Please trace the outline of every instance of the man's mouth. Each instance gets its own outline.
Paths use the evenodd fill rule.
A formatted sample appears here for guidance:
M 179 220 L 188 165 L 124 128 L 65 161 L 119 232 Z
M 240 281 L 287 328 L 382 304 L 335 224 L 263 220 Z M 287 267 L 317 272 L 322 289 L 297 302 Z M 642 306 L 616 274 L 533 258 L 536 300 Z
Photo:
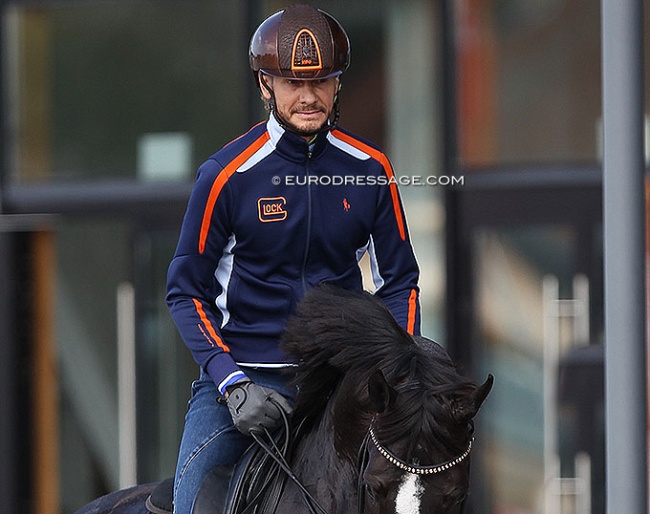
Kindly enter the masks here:
M 303 118 L 309 118 L 320 117 L 324 112 L 321 108 L 301 108 L 293 110 L 293 114 L 297 115 Z

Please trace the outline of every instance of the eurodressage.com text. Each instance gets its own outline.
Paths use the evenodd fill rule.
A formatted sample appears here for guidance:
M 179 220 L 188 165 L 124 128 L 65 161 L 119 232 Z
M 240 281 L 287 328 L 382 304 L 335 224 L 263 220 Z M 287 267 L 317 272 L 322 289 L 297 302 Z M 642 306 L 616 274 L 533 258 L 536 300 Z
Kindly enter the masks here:
M 433 175 L 429 176 L 377 176 L 354 175 L 350 176 L 300 176 L 289 175 L 283 178 L 276 176 L 272 178 L 273 185 L 300 186 L 316 185 L 325 186 L 382 186 L 394 184 L 401 187 L 406 186 L 460 186 L 464 185 L 464 176 L 453 176 L 445 175 L 437 176 Z

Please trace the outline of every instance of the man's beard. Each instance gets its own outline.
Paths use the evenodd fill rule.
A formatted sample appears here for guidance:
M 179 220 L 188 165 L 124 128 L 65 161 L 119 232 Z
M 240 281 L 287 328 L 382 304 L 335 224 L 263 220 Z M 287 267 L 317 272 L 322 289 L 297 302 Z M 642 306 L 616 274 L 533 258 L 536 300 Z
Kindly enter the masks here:
M 329 120 L 326 120 L 320 127 L 311 129 L 302 129 L 294 124 L 289 122 L 285 122 L 290 131 L 300 136 L 310 137 L 315 135 L 319 133 L 329 124 Z
M 300 136 L 307 137 L 313 136 L 319 133 L 330 124 L 330 119 L 331 113 L 326 118 L 324 122 L 317 127 L 302 128 L 290 121 L 290 117 L 285 116 L 285 114 L 278 111 L 276 113 L 287 128 L 292 132 Z M 327 114 L 326 110 L 320 105 L 315 105 L 313 106 L 310 105 L 306 106 L 302 106 L 297 109 L 292 109 L 290 112 L 291 115 L 302 110 L 318 110 L 326 114 Z

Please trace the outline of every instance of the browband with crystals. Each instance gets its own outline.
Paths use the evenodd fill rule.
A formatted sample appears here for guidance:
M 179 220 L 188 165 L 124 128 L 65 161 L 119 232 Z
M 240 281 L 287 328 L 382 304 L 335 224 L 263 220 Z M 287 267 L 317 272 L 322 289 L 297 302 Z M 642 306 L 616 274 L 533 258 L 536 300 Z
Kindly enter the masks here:
M 394 455 L 386 448 L 380 444 L 373 430 L 374 419 L 369 428 L 369 434 L 375 446 L 381 455 L 387 459 L 390 463 L 403 470 L 413 474 L 423 475 L 436 474 L 449 469 L 463 461 L 470 453 L 472 448 L 473 438 L 470 439 L 467 449 L 459 456 L 454 459 L 448 461 L 441 464 L 430 466 L 422 466 L 411 464 L 407 464 Z

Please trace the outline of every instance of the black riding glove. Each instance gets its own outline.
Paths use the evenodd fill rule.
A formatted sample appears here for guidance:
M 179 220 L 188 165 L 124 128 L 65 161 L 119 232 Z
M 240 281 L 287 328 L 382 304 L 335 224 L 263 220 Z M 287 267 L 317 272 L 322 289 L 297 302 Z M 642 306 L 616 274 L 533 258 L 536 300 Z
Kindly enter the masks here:
M 247 435 L 252 431 L 260 432 L 264 429 L 273 429 L 282 417 L 281 410 L 287 414 L 291 414 L 292 408 L 284 397 L 273 389 L 262 387 L 250 381 L 236 383 L 227 388 L 228 394 L 226 398 L 226 402 L 235 426 L 239 431 Z

